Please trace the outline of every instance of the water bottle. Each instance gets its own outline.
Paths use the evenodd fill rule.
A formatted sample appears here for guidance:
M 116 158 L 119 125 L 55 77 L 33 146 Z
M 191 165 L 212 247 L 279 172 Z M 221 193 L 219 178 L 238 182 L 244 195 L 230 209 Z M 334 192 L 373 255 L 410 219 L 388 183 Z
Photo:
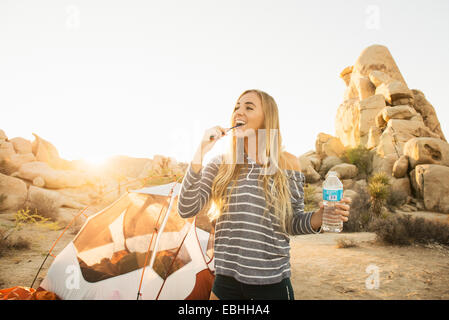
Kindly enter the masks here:
M 330 171 L 326 179 L 323 184 L 323 202 L 324 208 L 322 224 L 322 230 L 326 232 L 341 232 L 343 228 L 343 221 L 339 217 L 334 215 L 336 203 L 342 199 L 343 191 L 343 185 L 339 179 L 336 172 Z

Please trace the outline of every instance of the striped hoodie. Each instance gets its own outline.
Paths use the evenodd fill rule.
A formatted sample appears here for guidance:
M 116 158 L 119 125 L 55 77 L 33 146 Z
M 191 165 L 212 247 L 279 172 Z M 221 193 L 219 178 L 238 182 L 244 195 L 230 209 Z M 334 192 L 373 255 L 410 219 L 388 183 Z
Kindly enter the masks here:
M 274 214 L 274 208 L 270 206 L 269 214 L 262 215 L 266 206 L 263 188 L 257 184 L 263 168 L 252 159 L 245 154 L 245 158 L 251 166 L 243 167 L 238 178 L 234 191 L 230 196 L 229 208 L 218 219 L 216 224 L 214 249 L 215 253 L 215 274 L 230 276 L 243 283 L 259 285 L 277 283 L 291 276 L 289 235 L 283 232 L 280 227 L 279 220 Z M 212 184 L 222 161 L 221 155 L 215 157 L 199 172 L 195 174 L 190 163 L 183 181 L 178 200 L 178 212 L 182 218 L 189 218 L 194 216 L 210 201 Z M 291 200 L 294 216 L 292 220 L 294 235 L 318 233 L 311 228 L 311 219 L 313 212 L 304 212 L 304 190 L 305 176 L 300 172 L 294 170 L 282 169 L 288 178 L 292 196 Z M 230 182 L 228 191 L 232 186 Z

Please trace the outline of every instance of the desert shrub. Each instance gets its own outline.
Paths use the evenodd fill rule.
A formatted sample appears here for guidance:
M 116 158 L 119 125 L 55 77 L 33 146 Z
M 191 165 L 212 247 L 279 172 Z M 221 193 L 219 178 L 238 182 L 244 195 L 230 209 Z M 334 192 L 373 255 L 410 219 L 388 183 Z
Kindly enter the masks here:
M 372 211 L 370 199 L 370 195 L 366 191 L 361 188 L 357 188 L 358 197 L 354 199 L 351 205 L 349 220 L 345 222 L 343 228 L 343 232 L 361 232 L 368 231 L 368 228 L 373 216 Z
M 376 233 L 378 239 L 386 243 L 397 245 L 408 245 L 416 243 L 421 244 L 437 243 L 443 245 L 449 245 L 449 224 L 442 222 L 425 219 L 421 217 L 413 217 L 409 215 L 398 214 L 400 215 L 389 215 L 383 218 L 377 218 L 371 223 L 370 228 L 371 231 Z
M 346 238 L 341 238 L 337 240 L 337 248 L 348 248 L 355 247 L 359 246 L 357 244 L 354 240 Z
M 51 230 L 57 230 L 62 229 L 58 222 L 51 222 L 50 219 L 37 214 L 37 211 L 31 212 L 29 208 L 25 208 L 17 211 L 14 216 L 15 218 L 15 228 L 20 229 L 25 224 L 36 224 L 47 228 Z
M 30 204 L 29 209 L 32 213 L 51 220 L 56 221 L 58 217 L 59 207 L 57 203 L 54 199 L 48 197 L 42 194 L 37 194 L 33 197 L 33 201 Z
M 184 174 L 181 173 L 177 171 L 176 172 L 174 171 L 170 168 L 158 168 L 158 170 L 149 170 L 146 174 L 144 179 L 143 180 L 143 185 L 144 187 L 157 185 L 165 184 L 177 181 L 180 182 L 182 181 Z
M 358 168 L 359 176 L 366 176 L 370 173 L 372 165 L 371 164 L 371 156 L 369 150 L 364 145 L 360 145 L 354 148 L 350 148 L 346 149 L 344 154 L 341 158 L 343 161 L 354 165 Z
M 0 256 L 4 255 L 7 251 L 14 250 L 18 250 L 29 249 L 31 244 L 30 241 L 19 236 L 19 237 L 12 239 L 6 235 L 5 231 L 0 230 Z
M 304 211 L 313 211 L 318 209 L 319 207 L 319 203 L 315 200 L 314 196 L 316 192 L 316 187 L 312 185 L 308 184 L 305 184 L 304 189 Z
M 380 216 L 382 209 L 385 205 L 390 193 L 390 182 L 388 177 L 385 173 L 381 172 L 373 175 L 369 180 L 368 187 L 368 191 L 371 197 L 371 207 L 373 212 L 375 216 Z

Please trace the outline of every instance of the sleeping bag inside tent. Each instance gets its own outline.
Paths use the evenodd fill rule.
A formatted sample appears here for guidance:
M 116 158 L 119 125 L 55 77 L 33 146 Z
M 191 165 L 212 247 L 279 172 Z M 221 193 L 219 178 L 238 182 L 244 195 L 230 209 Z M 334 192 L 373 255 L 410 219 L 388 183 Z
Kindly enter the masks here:
M 181 184 L 174 182 L 168 184 L 129 191 L 113 203 L 99 212 L 89 217 L 75 238 L 56 256 L 40 286 L 42 289 L 53 292 L 62 299 L 170 299 L 174 300 L 187 299 L 208 299 L 210 294 L 214 278 L 213 261 L 213 252 L 214 230 L 206 215 L 202 213 L 195 218 L 182 219 L 177 212 L 177 202 Z

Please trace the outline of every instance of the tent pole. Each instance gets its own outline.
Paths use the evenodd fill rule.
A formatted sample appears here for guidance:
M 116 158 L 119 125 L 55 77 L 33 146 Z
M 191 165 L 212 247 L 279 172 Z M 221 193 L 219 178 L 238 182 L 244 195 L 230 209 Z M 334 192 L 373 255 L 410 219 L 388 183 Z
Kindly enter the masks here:
M 31 288 L 32 288 L 41 270 L 49 255 L 50 255 L 54 248 L 57 243 L 65 232 L 72 224 L 75 220 L 77 218 L 86 211 L 89 206 L 87 206 L 76 215 L 74 217 L 71 221 L 65 228 L 58 238 L 57 239 L 53 244 L 47 255 L 44 260 L 39 269 L 30 287 Z
M 173 190 L 177 183 L 175 182 L 172 187 L 169 194 L 170 198 L 170 202 L 165 216 L 161 226 L 158 230 L 158 234 L 157 235 L 155 244 L 151 258 L 149 266 L 151 268 L 153 267 L 158 245 L 161 235 L 165 227 L 165 225 L 167 221 L 170 214 L 171 209 L 173 202 Z M 141 285 L 142 284 L 143 276 L 144 271 L 145 271 L 146 266 L 145 264 L 142 273 Z M 139 290 L 137 296 L 137 300 L 139 299 L 140 295 L 140 287 L 139 285 Z

